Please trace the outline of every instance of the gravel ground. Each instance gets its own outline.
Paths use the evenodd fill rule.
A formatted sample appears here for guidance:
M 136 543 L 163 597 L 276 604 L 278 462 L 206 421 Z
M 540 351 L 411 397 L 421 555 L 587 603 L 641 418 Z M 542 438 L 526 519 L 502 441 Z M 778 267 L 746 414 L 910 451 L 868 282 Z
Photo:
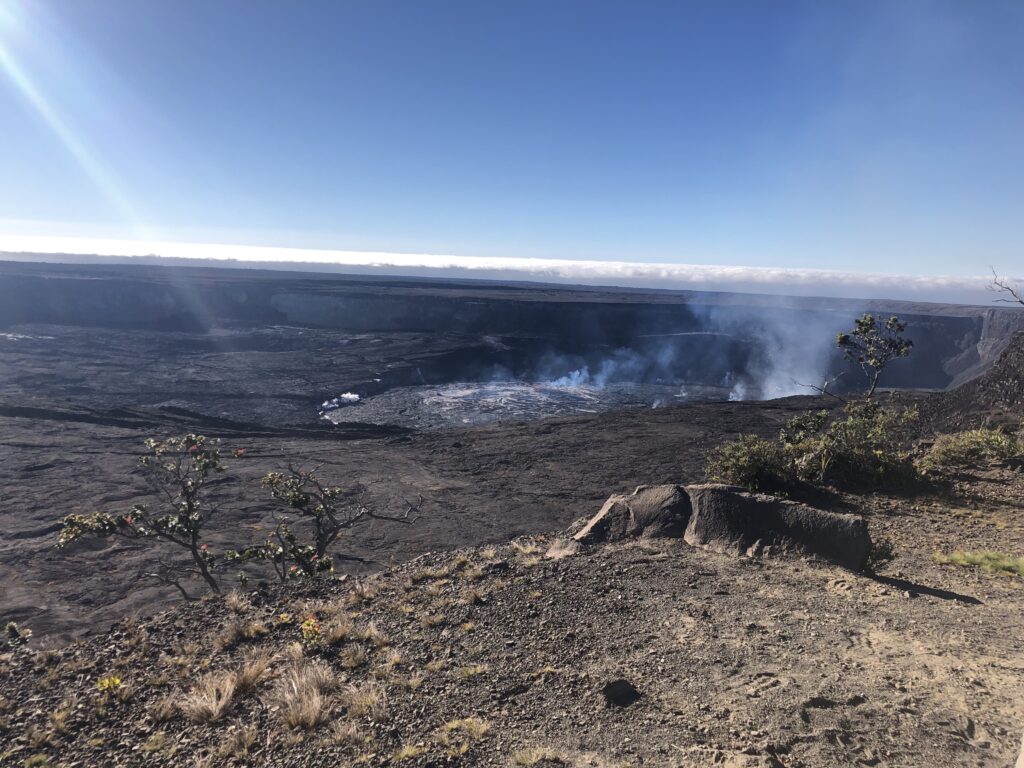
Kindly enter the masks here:
M 1010 766 L 1024 723 L 1024 579 L 936 563 L 932 555 L 955 548 L 1021 552 L 1024 536 L 1023 477 L 1007 468 L 993 468 L 959 480 L 956 490 L 943 495 L 846 497 L 843 502 L 869 516 L 873 536 L 891 541 L 896 557 L 871 578 L 807 560 L 740 560 L 691 549 L 681 542 L 609 545 L 555 562 L 542 557 L 552 537 L 519 538 L 510 545 L 427 555 L 370 578 L 273 588 L 203 602 L 117 627 L 107 635 L 55 651 L 14 650 L 2 656 L 0 733 L 8 746 L 0 765 L 20 765 L 32 755 L 48 755 L 52 765 L 343 765 L 814 766 Z M 252 652 L 267 654 L 269 670 L 250 692 L 236 694 L 217 722 L 193 722 L 178 709 L 205 673 L 236 670 Z M 290 670 L 323 663 L 329 671 L 321 705 L 323 723 L 307 730 L 288 727 L 281 687 Z M 635 686 L 640 698 L 627 706 L 609 705 L 601 689 L 620 678 Z M 262 628 L 253 639 L 224 644 L 237 622 Z M 300 651 L 303 619 L 316 616 L 319 640 Z M 386 701 L 381 712 L 360 713 L 368 691 Z M 103 694 L 98 679 L 117 674 L 121 685 Z M 332 628 L 350 626 L 347 632 L 330 645 Z

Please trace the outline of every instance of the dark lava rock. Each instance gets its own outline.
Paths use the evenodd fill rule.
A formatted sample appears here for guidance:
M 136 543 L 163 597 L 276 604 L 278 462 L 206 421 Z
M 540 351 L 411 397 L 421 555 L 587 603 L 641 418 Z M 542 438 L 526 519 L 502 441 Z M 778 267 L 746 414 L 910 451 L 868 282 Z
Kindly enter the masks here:
M 633 684 L 624 679 L 617 679 L 608 682 L 602 687 L 601 692 L 604 697 L 606 706 L 611 707 L 627 707 L 631 705 L 641 698 L 642 694 L 637 690 Z
M 724 485 L 706 484 L 686 486 L 694 509 L 684 536 L 686 543 L 724 553 L 740 555 L 757 555 L 780 551 L 799 551 L 824 558 L 852 570 L 862 570 L 871 547 L 866 523 L 860 515 L 827 512 L 795 502 L 761 494 L 749 493 L 740 488 Z
M 920 408 L 922 426 L 927 425 L 936 432 L 956 431 L 981 426 L 1003 426 L 1015 429 L 1024 415 L 1024 332 L 1018 332 L 1007 338 L 989 340 L 988 348 L 1003 348 L 994 365 L 983 373 L 950 391 L 944 392 L 923 401 Z M 1003 314 L 1003 321 L 1019 328 L 1024 313 Z
M 611 496 L 599 511 L 573 538 L 580 543 L 594 543 L 637 538 L 679 538 L 684 534 L 691 515 L 691 502 L 685 488 L 677 485 L 658 485 L 654 486 L 638 486 L 632 494 Z

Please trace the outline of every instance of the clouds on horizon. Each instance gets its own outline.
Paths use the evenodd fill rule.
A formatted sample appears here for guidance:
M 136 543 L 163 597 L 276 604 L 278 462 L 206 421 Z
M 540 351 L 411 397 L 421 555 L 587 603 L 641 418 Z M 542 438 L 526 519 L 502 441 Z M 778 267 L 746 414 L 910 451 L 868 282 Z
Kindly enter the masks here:
M 488 257 L 291 248 L 260 246 L 154 241 L 8 236 L 0 238 L 0 250 L 26 260 L 86 262 L 188 260 L 213 266 L 426 277 L 504 280 L 646 288 L 739 292 L 805 296 L 911 300 L 990 304 L 994 298 L 987 288 L 991 276 L 928 276 L 781 267 L 757 267 L 615 261 Z

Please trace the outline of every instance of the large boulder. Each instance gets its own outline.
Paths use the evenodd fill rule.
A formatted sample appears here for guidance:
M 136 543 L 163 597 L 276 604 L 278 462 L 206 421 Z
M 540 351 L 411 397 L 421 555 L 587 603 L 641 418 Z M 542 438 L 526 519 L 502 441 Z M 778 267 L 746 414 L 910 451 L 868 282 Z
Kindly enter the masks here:
M 754 555 L 780 551 L 795 551 L 824 558 L 852 570 L 861 570 L 865 564 L 871 547 L 866 523 L 860 515 L 827 512 L 795 502 L 764 495 L 747 492 L 740 488 L 716 484 L 686 486 L 693 509 L 684 537 L 688 544 L 724 553 Z
M 683 536 L 691 515 L 690 497 L 682 486 L 674 485 L 638 486 L 632 494 L 612 495 L 597 514 L 586 523 L 573 537 L 575 541 L 585 544 L 640 538 L 679 538 Z

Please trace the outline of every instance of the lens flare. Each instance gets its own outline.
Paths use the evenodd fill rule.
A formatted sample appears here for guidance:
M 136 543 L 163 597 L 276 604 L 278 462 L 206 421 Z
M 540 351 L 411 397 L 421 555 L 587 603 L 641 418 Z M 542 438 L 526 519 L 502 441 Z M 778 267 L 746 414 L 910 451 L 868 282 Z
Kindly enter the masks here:
M 14 42 L 17 37 L 30 34 L 23 7 L 0 0 L 0 71 L 36 113 L 108 202 L 139 236 L 148 236 L 148 230 L 143 224 L 139 214 L 110 172 L 75 129 L 72 123 L 61 111 L 52 99 L 48 98 L 28 69 L 16 56 Z M 70 67 L 71 62 L 60 62 L 64 68 Z M 39 34 L 33 29 L 31 34 Z

